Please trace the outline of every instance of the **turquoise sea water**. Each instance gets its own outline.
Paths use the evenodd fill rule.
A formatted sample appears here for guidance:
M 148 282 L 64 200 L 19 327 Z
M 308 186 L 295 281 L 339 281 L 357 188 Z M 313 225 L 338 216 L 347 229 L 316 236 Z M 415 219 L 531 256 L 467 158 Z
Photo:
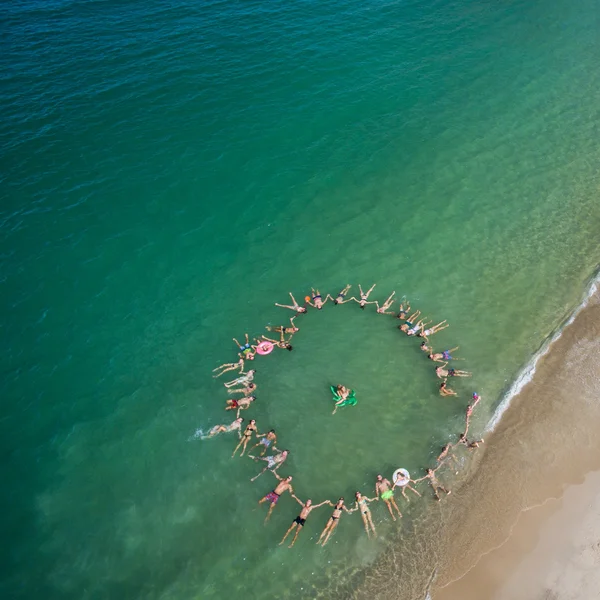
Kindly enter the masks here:
M 251 484 L 257 466 L 248 459 L 229 459 L 235 440 L 225 436 L 205 443 L 192 438 L 195 431 L 229 420 L 222 386 L 210 376 L 213 367 L 236 358 L 232 340 L 290 317 L 272 304 L 303 297 L 313 285 L 333 294 L 346 283 L 377 284 L 373 297 L 382 300 L 394 289 L 431 317 L 452 324 L 433 341 L 436 348 L 458 345 L 474 381 L 457 382 L 458 400 L 441 400 L 431 365 L 390 319 L 350 304 L 302 316 L 293 349 L 257 361 L 258 400 L 252 412 L 261 430 L 274 427 L 291 456 L 281 474 L 292 474 L 300 498 L 349 498 L 357 488 L 372 496 L 374 475 L 403 465 L 417 474 L 459 429 L 470 390 L 477 388 L 485 399 L 475 427 L 481 428 L 522 365 L 573 308 L 599 261 L 598 145 L 599 97 L 597 3 L 592 0 L 496 3 L 446 0 L 417 2 L 125 2 L 29 0 L 2 3 L 0 239 L 3 359 L 1 432 L 2 598 L 261 598 L 324 595 L 394 545 L 395 531 L 381 506 L 373 507 L 380 540 L 368 542 L 357 514 L 344 518 L 332 542 L 322 551 L 313 543 L 328 517 L 328 508 L 313 513 L 293 550 L 276 546 L 299 507 L 284 497 L 266 528 L 256 501 L 274 485 L 268 474 Z M 358 393 L 359 405 L 331 417 L 329 383 L 347 381 Z M 401 526 L 408 532 L 422 517 L 414 502 Z

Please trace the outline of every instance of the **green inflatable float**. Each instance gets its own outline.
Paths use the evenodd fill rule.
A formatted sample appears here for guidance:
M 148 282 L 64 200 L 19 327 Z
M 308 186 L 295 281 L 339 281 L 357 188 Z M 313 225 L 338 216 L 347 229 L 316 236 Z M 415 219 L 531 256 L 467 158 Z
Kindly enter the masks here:
M 341 403 L 337 407 L 349 406 L 353 406 L 357 404 L 357 400 L 355 396 L 355 391 L 351 389 L 349 396 Z M 337 404 L 342 398 L 338 395 L 336 386 L 330 386 L 331 391 L 333 395 L 333 399 Z

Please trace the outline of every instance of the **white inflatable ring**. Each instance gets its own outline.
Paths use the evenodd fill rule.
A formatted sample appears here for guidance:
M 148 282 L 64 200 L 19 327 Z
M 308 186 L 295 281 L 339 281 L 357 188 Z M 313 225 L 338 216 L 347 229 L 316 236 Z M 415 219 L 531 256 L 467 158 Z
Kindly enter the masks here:
M 409 484 L 410 480 L 410 474 L 407 470 L 403 468 L 398 468 L 393 474 L 393 481 L 395 486 L 399 487 L 403 487 Z

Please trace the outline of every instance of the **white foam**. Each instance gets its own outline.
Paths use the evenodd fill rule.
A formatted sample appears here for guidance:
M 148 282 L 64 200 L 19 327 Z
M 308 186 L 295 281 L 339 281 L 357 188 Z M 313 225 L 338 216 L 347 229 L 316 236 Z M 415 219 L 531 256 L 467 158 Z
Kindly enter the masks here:
M 203 438 L 204 436 L 204 434 L 203 429 L 199 428 L 198 428 L 190 438 L 188 438 L 188 441 L 192 441 L 196 439 Z
M 561 337 L 564 330 L 573 323 L 578 314 L 587 306 L 590 300 L 598 290 L 600 283 L 600 273 L 599 271 L 591 281 L 581 302 L 566 321 L 552 336 L 545 340 L 541 347 L 534 355 L 528 364 L 524 367 L 502 399 L 500 403 L 486 427 L 486 431 L 493 431 L 500 421 L 503 415 L 509 406 L 512 400 L 532 379 L 539 361 L 543 356 L 547 354 L 552 345 Z

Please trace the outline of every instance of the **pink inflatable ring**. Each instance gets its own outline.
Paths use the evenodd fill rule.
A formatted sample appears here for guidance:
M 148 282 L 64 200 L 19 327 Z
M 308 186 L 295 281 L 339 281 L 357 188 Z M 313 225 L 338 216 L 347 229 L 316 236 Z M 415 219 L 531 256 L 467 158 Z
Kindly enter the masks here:
M 274 347 L 274 343 L 267 341 L 263 341 L 258 344 L 256 348 L 256 352 L 260 355 L 267 355 L 271 353 Z

